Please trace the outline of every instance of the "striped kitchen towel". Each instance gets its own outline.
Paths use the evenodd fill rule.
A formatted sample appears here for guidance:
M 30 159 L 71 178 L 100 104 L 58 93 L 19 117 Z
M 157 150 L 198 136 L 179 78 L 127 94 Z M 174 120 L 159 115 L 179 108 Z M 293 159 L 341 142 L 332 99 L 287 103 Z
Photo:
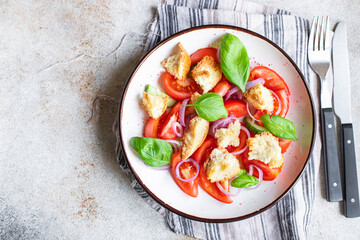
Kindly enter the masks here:
M 239 26 L 256 32 L 270 39 L 287 52 L 300 68 L 306 79 L 312 93 L 317 93 L 318 82 L 307 62 L 307 42 L 309 30 L 309 22 L 305 19 L 292 15 L 286 11 L 243 0 L 167 0 L 157 7 L 157 16 L 150 26 L 145 46 L 145 51 L 149 50 L 157 43 L 163 39 L 180 31 L 192 27 L 210 24 L 225 24 Z M 315 180 L 320 164 L 320 142 L 317 138 L 312 156 L 301 178 L 290 192 L 275 205 L 266 211 L 254 217 L 237 222 L 222 224 L 197 222 L 177 215 L 164 208 L 150 197 L 134 179 L 133 186 L 145 201 L 165 217 L 169 226 L 175 233 L 179 233 L 202 239 L 305 239 L 307 235 L 315 193 Z M 120 142 L 118 136 L 117 152 L 118 160 L 123 169 L 128 170 L 125 158 L 121 150 Z M 319 110 L 317 94 L 313 94 L 316 110 Z

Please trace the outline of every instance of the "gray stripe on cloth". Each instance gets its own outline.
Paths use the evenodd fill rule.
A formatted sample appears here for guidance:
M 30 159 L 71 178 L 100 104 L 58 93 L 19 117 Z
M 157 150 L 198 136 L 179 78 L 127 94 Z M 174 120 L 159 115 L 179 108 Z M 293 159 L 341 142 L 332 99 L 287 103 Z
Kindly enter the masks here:
M 144 50 L 148 51 L 159 41 L 184 29 L 196 26 L 210 24 L 236 24 L 241 27 L 247 28 L 265 36 L 274 41 L 289 54 L 299 66 L 301 70 L 305 75 L 312 91 L 316 91 L 317 83 L 315 75 L 309 68 L 306 57 L 306 47 L 309 28 L 307 20 L 293 16 L 289 12 L 255 3 L 242 0 L 212 0 L 208 1 L 200 0 L 189 1 L 179 0 L 167 0 L 157 8 L 158 14 L 150 25 Z M 259 215 L 239 222 L 220 224 L 198 222 L 177 215 L 164 208 L 150 197 L 144 189 L 134 180 L 132 186 L 148 204 L 165 217 L 167 224 L 175 233 L 179 233 L 202 239 L 305 239 L 307 234 L 315 192 L 315 172 L 319 165 L 319 145 L 316 149 L 316 157 L 311 157 L 310 162 L 298 184 L 280 201 L 276 205 Z M 129 172 L 126 159 L 122 153 L 118 133 L 117 136 L 118 141 L 117 150 L 117 158 L 123 169 Z

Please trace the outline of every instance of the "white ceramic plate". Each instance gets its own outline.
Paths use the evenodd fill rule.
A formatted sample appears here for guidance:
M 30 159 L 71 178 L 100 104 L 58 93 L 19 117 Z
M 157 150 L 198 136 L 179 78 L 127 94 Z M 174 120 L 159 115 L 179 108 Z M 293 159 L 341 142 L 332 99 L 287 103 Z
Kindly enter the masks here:
M 130 77 L 124 91 L 120 108 L 120 135 L 124 151 L 133 174 L 145 190 L 157 201 L 163 206 L 176 213 L 195 220 L 210 222 L 226 222 L 240 220 L 257 214 L 265 210 L 274 204 L 288 192 L 300 176 L 307 162 L 313 145 L 314 133 L 314 115 L 312 101 L 303 77 L 300 71 L 288 55 L 272 42 L 260 35 L 244 29 L 230 26 L 218 25 L 212 25 L 188 29 L 170 37 L 161 42 L 140 61 Z M 214 199 L 199 187 L 199 193 L 197 198 L 188 197 L 176 184 L 168 171 L 157 171 L 145 166 L 143 162 L 129 146 L 129 139 L 134 136 L 143 136 L 143 129 L 148 115 L 139 105 L 145 85 L 151 84 L 163 89 L 160 77 L 164 70 L 160 63 L 169 56 L 179 41 L 190 54 L 201 48 L 206 47 L 226 34 L 230 33 L 238 36 L 245 45 L 251 61 L 274 69 L 287 83 L 291 93 L 290 98 L 290 107 L 287 117 L 296 125 L 298 141 L 292 143 L 289 149 L 285 154 L 285 162 L 282 171 L 274 181 L 264 182 L 256 190 L 244 190 L 235 198 L 233 204 L 224 204 Z

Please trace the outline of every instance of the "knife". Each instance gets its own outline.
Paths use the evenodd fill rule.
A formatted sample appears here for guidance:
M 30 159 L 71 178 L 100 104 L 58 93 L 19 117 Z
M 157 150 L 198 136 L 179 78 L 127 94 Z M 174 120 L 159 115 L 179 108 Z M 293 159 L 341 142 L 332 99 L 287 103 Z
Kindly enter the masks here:
M 334 79 L 334 104 L 335 112 L 341 120 L 342 138 L 341 136 L 342 148 L 342 155 L 344 170 L 344 178 L 345 182 L 344 187 L 345 191 L 344 206 L 344 212 L 345 216 L 351 218 L 360 216 L 359 192 L 358 187 L 355 148 L 353 133 L 353 127 L 351 117 L 351 99 L 350 76 L 348 56 L 346 26 L 344 22 L 339 22 L 336 27 L 333 39 L 332 55 Z

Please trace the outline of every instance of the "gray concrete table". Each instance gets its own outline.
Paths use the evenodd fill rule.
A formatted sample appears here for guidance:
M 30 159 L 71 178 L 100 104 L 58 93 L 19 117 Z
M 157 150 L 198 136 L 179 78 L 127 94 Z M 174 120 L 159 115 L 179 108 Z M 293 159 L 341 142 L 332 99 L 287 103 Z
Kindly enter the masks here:
M 114 157 L 115 138 L 110 130 L 117 111 L 117 104 L 101 103 L 98 119 L 92 123 L 87 123 L 93 98 L 100 93 L 120 98 L 121 81 L 125 80 L 141 53 L 141 49 L 133 47 L 132 41 L 141 41 L 148 24 L 153 18 L 158 0 L 147 1 L 143 0 L 111 1 L 94 0 L 86 1 L 24 1 L 0 1 L 0 187 L 0 239 L 180 239 L 188 238 L 172 233 L 168 228 L 163 218 L 146 204 L 130 186 L 130 177 L 121 171 Z M 355 0 L 334 1 L 330 0 L 312 1 L 263 0 L 259 2 L 282 8 L 311 19 L 313 15 L 330 15 L 332 22 L 343 20 L 348 23 L 348 38 L 352 86 L 352 111 L 354 122 L 357 159 L 360 159 L 360 114 L 359 103 L 360 73 L 357 69 L 360 65 L 359 2 Z M 310 239 L 357 239 L 360 235 L 360 219 L 347 219 L 342 215 L 341 204 L 326 202 L 320 189 L 316 195 L 309 232 Z M 322 189 L 322 172 L 317 182 L 317 188 Z M 123 38 L 122 47 L 112 53 L 120 43 Z M 139 32 L 130 36 L 122 37 L 129 32 Z M 89 54 L 70 61 L 81 54 Z

